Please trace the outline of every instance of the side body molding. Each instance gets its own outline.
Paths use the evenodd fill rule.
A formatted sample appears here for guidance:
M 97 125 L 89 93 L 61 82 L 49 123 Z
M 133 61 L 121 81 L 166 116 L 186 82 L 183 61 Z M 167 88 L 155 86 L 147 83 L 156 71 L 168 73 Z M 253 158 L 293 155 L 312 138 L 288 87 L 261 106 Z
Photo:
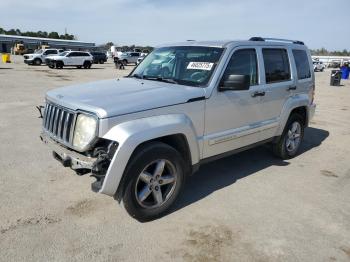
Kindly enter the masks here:
M 103 138 L 118 142 L 119 145 L 112 160 L 105 177 L 102 187 L 99 192 L 105 194 L 112 196 L 116 193 L 125 168 L 132 154 L 137 146 L 146 141 L 165 136 L 177 134 L 182 134 L 186 137 L 190 151 L 192 161 L 192 165 L 198 163 L 200 159 L 199 145 L 197 135 L 191 120 L 185 114 L 171 114 L 169 115 L 164 115 L 142 118 L 121 123 L 111 128 L 103 137 Z
M 303 107 L 303 106 L 307 108 L 308 111 L 309 107 L 309 98 L 307 94 L 298 94 L 288 98 L 283 107 L 282 110 L 280 118 L 280 124 L 278 129 L 277 130 L 276 136 L 280 136 L 283 132 L 285 126 L 288 120 L 290 114 L 293 110 L 294 109 L 299 107 Z M 306 120 L 307 122 L 305 123 L 308 123 L 308 119 Z M 309 111 L 308 113 L 307 111 L 307 117 L 308 115 Z

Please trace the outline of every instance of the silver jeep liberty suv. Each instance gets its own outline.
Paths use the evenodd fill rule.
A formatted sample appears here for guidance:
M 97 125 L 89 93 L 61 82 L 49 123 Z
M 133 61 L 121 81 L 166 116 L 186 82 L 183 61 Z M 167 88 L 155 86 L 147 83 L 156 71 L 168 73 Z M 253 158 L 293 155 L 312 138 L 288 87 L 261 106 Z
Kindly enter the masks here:
M 128 77 L 60 88 L 47 92 L 43 116 L 43 128 L 40 139 L 52 149 L 55 158 L 80 174 L 92 173 L 96 180 L 92 185 L 92 190 L 112 196 L 123 204 L 129 214 L 140 221 L 152 220 L 165 214 L 181 193 L 186 177 L 196 171 L 202 163 L 269 142 L 278 157 L 286 159 L 296 156 L 301 145 L 305 129 L 315 111 L 314 96 L 315 85 L 312 60 L 308 48 L 300 41 L 254 37 L 247 41 L 190 41 L 157 47 L 132 71 Z

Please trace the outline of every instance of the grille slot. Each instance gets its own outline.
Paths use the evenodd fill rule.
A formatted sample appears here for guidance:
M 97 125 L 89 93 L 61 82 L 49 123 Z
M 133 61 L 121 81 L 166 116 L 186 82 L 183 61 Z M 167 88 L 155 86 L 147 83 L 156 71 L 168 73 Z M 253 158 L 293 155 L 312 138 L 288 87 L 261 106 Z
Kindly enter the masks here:
M 43 128 L 53 139 L 66 145 L 72 145 L 73 137 L 73 133 L 75 124 L 76 116 L 76 112 L 67 109 L 50 103 L 46 103 L 45 107 L 43 119 Z

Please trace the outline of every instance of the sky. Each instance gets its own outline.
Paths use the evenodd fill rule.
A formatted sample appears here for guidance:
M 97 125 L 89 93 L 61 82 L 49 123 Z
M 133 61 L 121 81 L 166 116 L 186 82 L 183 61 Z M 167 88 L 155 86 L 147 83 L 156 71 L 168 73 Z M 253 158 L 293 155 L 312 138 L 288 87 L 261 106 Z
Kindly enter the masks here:
M 182 41 L 189 39 L 202 40 L 248 39 L 253 36 L 271 37 L 302 40 L 312 49 L 324 47 L 330 50 L 337 50 L 350 49 L 350 0 L 217 0 L 90 0 L 37 0 L 33 1 L 13 0 L 0 0 L 0 27 L 6 29 L 17 28 L 23 31 L 56 31 L 62 35 L 67 27 L 68 33 L 76 35 L 79 40 L 101 44 L 111 41 L 118 45 L 130 44 L 155 46 L 161 44 Z

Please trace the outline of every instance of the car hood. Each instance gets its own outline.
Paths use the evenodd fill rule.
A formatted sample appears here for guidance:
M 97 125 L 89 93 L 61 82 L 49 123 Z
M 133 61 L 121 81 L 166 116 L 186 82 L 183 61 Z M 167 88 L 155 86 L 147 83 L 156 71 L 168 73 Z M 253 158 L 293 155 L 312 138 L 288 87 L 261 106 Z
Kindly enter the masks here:
M 81 110 L 94 113 L 100 118 L 104 118 L 128 114 L 188 102 L 192 99 L 201 98 L 205 96 L 205 89 L 198 87 L 192 87 L 167 83 L 157 81 L 136 79 L 137 78 L 123 78 L 121 79 L 114 79 L 95 82 L 65 87 L 52 90 L 47 92 L 46 99 L 49 101 L 74 110 Z

